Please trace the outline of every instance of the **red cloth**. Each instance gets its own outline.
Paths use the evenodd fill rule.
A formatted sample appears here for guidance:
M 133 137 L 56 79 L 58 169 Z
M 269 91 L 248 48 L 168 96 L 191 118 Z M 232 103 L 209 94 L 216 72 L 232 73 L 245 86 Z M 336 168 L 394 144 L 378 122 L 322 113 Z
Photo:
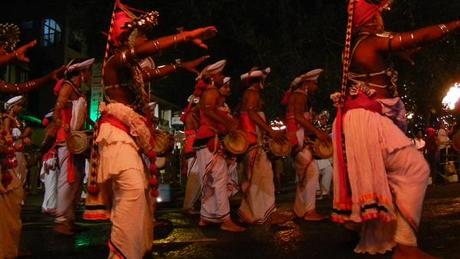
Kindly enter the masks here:
M 207 89 L 209 85 L 203 80 L 199 80 L 196 84 L 195 87 L 195 89 L 193 93 L 193 96 L 198 97 L 200 97 L 205 90 Z
M 109 114 L 102 114 L 98 122 L 99 124 L 108 123 L 117 128 L 129 134 L 129 126 L 128 126 L 121 121 L 115 117 Z
M 57 81 L 53 89 L 53 93 L 57 96 L 59 94 L 60 88 L 61 90 L 63 83 L 66 81 L 63 79 L 61 79 Z
M 193 149 L 194 142 L 196 138 L 196 130 L 185 130 L 185 135 L 184 148 L 184 152 L 187 154 L 193 153 L 194 151 L 194 147 Z
M 69 134 L 65 129 L 64 125 L 70 125 L 71 118 L 72 114 L 72 107 L 67 107 L 69 108 L 64 108 L 59 116 L 61 117 L 61 125 L 57 132 L 56 141 L 56 143 L 64 143 L 67 139 Z M 73 156 L 74 155 L 69 152 L 67 162 L 67 179 L 68 183 L 72 183 L 76 180 L 74 164 L 73 163 Z
M 192 97 L 201 97 L 202 93 L 208 88 L 209 84 L 208 84 L 203 80 L 201 79 L 196 83 L 194 91 L 192 95 L 194 96 Z M 185 119 L 188 114 L 189 113 L 193 110 L 191 109 L 197 104 L 195 104 L 192 99 L 188 104 L 186 108 L 184 110 L 180 118 L 181 120 L 181 121 L 185 122 Z
M 354 96 L 348 96 L 344 104 L 343 113 L 344 114 L 349 110 L 354 109 L 361 108 L 375 112 L 380 113 L 382 113 L 382 108 L 381 104 L 376 101 L 377 100 L 371 98 L 365 94 L 359 91 L 358 95 Z
M 200 110 L 200 126 L 197 132 L 197 136 L 196 139 L 204 139 L 212 137 L 220 133 L 225 132 L 226 129 L 225 126 L 218 123 L 208 118 L 204 112 Z M 228 116 L 226 112 L 221 111 L 217 110 L 216 112 L 219 116 L 223 117 L 224 116 Z
M 335 129 L 335 133 L 334 137 L 335 139 L 335 143 L 334 150 L 336 150 L 337 156 L 338 180 L 339 188 L 338 199 L 338 203 L 336 206 L 341 210 L 347 210 L 345 211 L 351 210 L 352 206 L 351 192 L 348 177 L 347 167 L 346 166 L 344 157 L 345 155 L 343 151 L 342 128 L 342 108 L 338 107 L 336 116 Z M 333 221 L 336 218 L 332 217 Z
M 298 141 L 297 137 L 298 125 L 297 121 L 295 118 L 294 113 L 290 112 L 286 114 L 286 120 L 287 136 L 290 143 L 295 146 L 299 144 Z
M 61 122 L 61 126 L 58 130 L 56 140 L 57 143 L 60 143 L 65 142 L 68 136 L 68 132 L 65 131 L 64 125 L 70 125 L 71 118 L 72 114 L 72 108 L 70 107 L 66 108 L 64 108 L 61 112 L 60 116 Z
M 284 95 L 281 101 L 281 104 L 284 105 L 288 105 L 289 99 L 292 94 L 292 91 L 288 90 L 287 90 Z
M 256 126 L 254 122 L 250 119 L 248 112 L 241 112 L 240 119 L 240 124 L 243 130 L 247 133 L 246 135 L 249 145 L 252 145 L 257 143 L 257 135 Z
M 117 46 L 117 47 L 121 45 L 120 41 L 124 35 L 122 34 L 126 33 L 126 29 L 124 28 L 125 24 L 130 22 L 133 20 L 132 19 L 126 12 L 122 11 L 117 11 L 114 16 L 113 21 L 112 27 L 110 32 L 109 39 L 111 40 L 113 45 Z
M 48 152 L 43 155 L 42 160 L 42 161 L 46 161 L 52 158 L 56 155 L 56 151 L 54 147 L 52 148 L 48 151 Z
M 381 0 L 379 4 L 373 4 L 368 2 L 370 1 L 366 0 L 357 0 L 355 3 L 353 17 L 353 27 L 354 29 L 358 28 L 373 18 L 376 14 L 381 12 L 382 8 L 383 8 L 388 5 L 389 1 L 390 0 Z

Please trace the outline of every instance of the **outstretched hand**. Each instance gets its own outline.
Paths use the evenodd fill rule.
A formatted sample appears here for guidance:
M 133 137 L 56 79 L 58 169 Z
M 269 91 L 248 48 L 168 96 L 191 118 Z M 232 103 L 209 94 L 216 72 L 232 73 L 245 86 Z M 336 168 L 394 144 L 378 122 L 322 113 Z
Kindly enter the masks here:
M 194 60 L 183 62 L 181 63 L 181 67 L 187 71 L 189 71 L 196 74 L 197 76 L 199 73 L 198 69 L 197 71 L 197 66 L 198 66 L 210 57 L 210 56 L 206 55 L 208 56 L 203 56 Z
M 191 31 L 183 32 L 186 33 L 186 37 L 190 38 L 191 41 L 196 45 L 201 48 L 208 49 L 208 47 L 203 41 L 207 40 L 216 36 L 217 32 L 217 31 L 216 27 L 212 26 L 208 26 L 208 27 L 199 28 Z
M 15 50 L 16 54 L 16 58 L 18 61 L 25 62 L 30 62 L 30 59 L 25 55 L 28 49 L 32 48 L 33 47 L 38 43 L 36 42 L 38 41 L 34 40 L 30 42 L 24 45 L 23 45 Z

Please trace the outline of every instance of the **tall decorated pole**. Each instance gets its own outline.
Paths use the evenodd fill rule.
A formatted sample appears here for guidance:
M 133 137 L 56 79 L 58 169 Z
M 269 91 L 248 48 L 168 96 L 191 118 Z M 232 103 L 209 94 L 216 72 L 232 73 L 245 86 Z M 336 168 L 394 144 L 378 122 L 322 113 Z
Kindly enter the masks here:
M 332 95 L 331 98 L 337 108 L 337 112 L 335 124 L 334 144 L 337 160 L 335 166 L 338 173 L 338 179 L 339 191 L 334 196 L 332 220 L 340 223 L 344 222 L 340 213 L 334 213 L 336 211 L 350 211 L 351 207 L 350 186 L 349 188 L 346 161 L 346 154 L 344 142 L 345 140 L 342 127 L 343 105 L 345 100 L 347 87 L 349 78 L 349 70 L 351 59 L 351 47 L 353 28 L 354 8 L 355 0 L 350 0 L 347 7 L 348 19 L 347 18 L 346 34 L 344 48 L 342 55 L 342 68 L 341 91 Z
M 97 173 L 97 165 L 98 151 L 97 144 L 93 141 L 91 150 L 90 169 L 90 173 L 88 181 L 88 193 L 91 195 L 98 195 L 99 189 L 96 181 Z M 107 36 L 107 42 L 104 56 L 102 64 L 101 77 L 101 88 L 104 89 L 103 85 L 104 85 L 103 79 L 104 77 L 104 71 L 107 60 L 109 58 L 111 43 L 111 38 L 115 16 L 116 10 L 119 4 L 119 0 L 116 0 L 114 4 L 113 12 L 112 12 L 110 25 L 109 30 Z M 98 129 L 97 123 L 93 135 L 93 140 L 95 140 Z M 102 99 L 104 96 L 104 92 L 102 89 Z

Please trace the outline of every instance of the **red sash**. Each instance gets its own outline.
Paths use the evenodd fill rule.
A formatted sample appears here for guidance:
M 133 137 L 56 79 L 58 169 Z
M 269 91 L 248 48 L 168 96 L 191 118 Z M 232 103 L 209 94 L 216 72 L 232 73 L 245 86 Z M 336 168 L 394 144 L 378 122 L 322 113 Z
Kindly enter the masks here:
M 60 115 L 59 114 L 62 123 L 60 128 L 58 129 L 56 139 L 56 143 L 60 143 L 65 142 L 68 136 L 68 132 L 65 131 L 64 125 L 69 125 L 70 127 L 70 123 L 72 115 L 72 108 L 70 107 L 63 109 Z
M 216 136 L 219 132 L 224 132 L 226 128 L 225 127 L 225 126 L 213 121 L 207 117 L 203 111 L 200 111 L 200 126 L 197 132 L 197 136 L 196 139 L 204 139 Z M 217 110 L 216 112 L 219 117 L 228 116 L 226 112 L 221 111 Z
M 196 137 L 196 130 L 185 130 L 184 152 L 187 154 L 193 153 L 194 152 L 194 148 L 193 147 Z
M 108 123 L 113 126 L 129 134 L 130 131 L 128 126 L 121 121 L 115 117 L 109 114 L 102 114 L 102 115 L 98 122 L 99 124 Z
M 243 130 L 247 133 L 246 135 L 249 145 L 252 145 L 257 143 L 257 135 L 256 126 L 252 120 L 250 118 L 248 112 L 241 112 L 240 119 L 240 124 Z
M 288 114 L 287 112 L 286 118 L 287 136 L 289 141 L 293 146 L 298 145 L 297 133 L 298 129 L 299 129 L 298 124 L 295 118 L 294 113 L 290 112 Z

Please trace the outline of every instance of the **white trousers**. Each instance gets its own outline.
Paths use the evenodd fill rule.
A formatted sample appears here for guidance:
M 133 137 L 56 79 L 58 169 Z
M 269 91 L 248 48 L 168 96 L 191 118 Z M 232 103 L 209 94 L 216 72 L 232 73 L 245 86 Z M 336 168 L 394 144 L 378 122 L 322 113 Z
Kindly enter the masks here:
M 109 243 L 110 253 L 108 258 L 126 258 L 141 259 L 147 251 L 151 249 L 153 238 L 153 217 L 149 208 L 147 196 L 144 186 L 145 180 L 144 172 L 137 169 L 129 169 L 120 172 L 112 177 L 113 200 L 113 204 L 111 212 L 111 219 L 112 225 Z
M 75 173 L 75 180 L 72 184 L 68 182 L 68 164 L 69 154 L 68 150 L 66 146 L 59 146 L 57 150 L 58 165 L 57 178 L 57 192 L 56 221 L 57 223 L 66 222 L 73 222 L 75 219 L 75 209 L 79 203 L 84 169 L 84 161 L 83 157 L 79 156 L 74 156 L 73 161 Z
M 317 166 L 313 159 L 311 151 L 305 146 L 296 156 L 295 161 L 295 169 L 297 177 L 297 183 L 295 200 L 293 209 L 295 213 L 298 217 L 303 217 L 306 213 L 315 209 L 316 207 L 316 189 L 319 179 L 319 174 Z
M 183 205 L 183 209 L 191 209 L 195 206 L 194 205 L 198 200 L 200 196 L 201 190 L 201 186 L 200 175 L 199 171 L 198 166 L 195 166 L 196 162 L 197 162 L 195 157 L 192 157 L 187 159 L 188 166 L 187 179 L 187 180 Z M 201 170 L 205 170 L 204 168 Z
M 40 175 L 41 178 L 45 188 L 44 197 L 42 205 L 42 211 L 46 212 L 47 211 L 54 210 L 56 209 L 57 199 L 57 173 L 56 169 L 47 169 L 45 163 L 46 165 L 46 161 L 45 160 L 42 164 Z
M 333 174 L 333 171 L 331 163 L 329 159 L 317 159 L 319 160 L 315 160 L 315 162 L 319 171 L 319 174 L 321 178 L 317 185 L 317 189 L 319 192 L 320 190 L 322 195 L 328 195 L 330 192 L 331 183 Z

